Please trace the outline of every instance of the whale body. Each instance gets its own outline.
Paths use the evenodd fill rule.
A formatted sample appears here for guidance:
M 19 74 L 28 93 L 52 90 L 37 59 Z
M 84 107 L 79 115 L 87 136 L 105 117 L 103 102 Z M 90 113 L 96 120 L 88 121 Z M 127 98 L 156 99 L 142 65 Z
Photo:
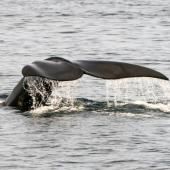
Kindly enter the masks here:
M 84 60 L 70 61 L 63 58 L 57 57 L 53 57 L 43 60 L 34 62 L 30 64 L 23 67 L 22 72 L 23 77 L 18 83 L 11 93 L 5 101 L 5 106 L 12 106 L 17 108 L 23 111 L 27 111 L 32 109 L 33 101 L 32 97 L 26 89 L 28 85 L 24 78 L 33 77 L 33 80 L 37 81 L 36 77 L 41 77 L 43 86 L 43 100 L 41 95 L 38 93 L 34 94 L 34 100 L 36 100 L 36 104 L 37 108 L 40 104 L 45 105 L 52 92 L 52 85 L 46 82 L 43 78 L 51 80 L 62 81 L 70 81 L 75 80 L 81 78 L 85 74 L 99 78 L 104 79 L 117 79 L 135 77 L 151 77 L 165 80 L 169 80 L 166 76 L 159 72 L 152 69 L 137 65 L 126 63 L 121 62 L 103 61 L 97 61 L 91 60 L 93 61 Z

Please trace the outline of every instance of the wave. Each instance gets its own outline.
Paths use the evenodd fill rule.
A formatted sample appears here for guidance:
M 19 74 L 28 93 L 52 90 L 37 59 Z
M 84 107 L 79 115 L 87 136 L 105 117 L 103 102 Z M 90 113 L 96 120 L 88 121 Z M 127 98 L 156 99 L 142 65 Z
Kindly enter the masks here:
M 7 98 L 8 96 L 8 94 L 4 93 L 2 94 L 0 94 L 0 101 L 2 98 L 2 100 Z

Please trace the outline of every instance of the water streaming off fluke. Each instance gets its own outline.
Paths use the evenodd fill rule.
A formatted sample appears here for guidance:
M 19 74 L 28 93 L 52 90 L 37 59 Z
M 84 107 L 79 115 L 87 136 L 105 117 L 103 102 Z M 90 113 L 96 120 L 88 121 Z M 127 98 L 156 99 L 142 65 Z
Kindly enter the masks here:
M 28 91 L 28 92 L 32 98 L 33 102 L 32 108 L 32 112 L 39 113 L 43 112 L 43 113 L 51 111 L 53 112 L 56 111 L 72 111 L 76 109 L 75 106 L 76 108 L 75 101 L 76 103 L 75 90 L 78 81 L 70 81 L 62 82 L 50 80 L 45 78 L 35 77 L 26 77 L 23 83 L 24 89 Z M 41 99 L 37 106 L 37 98 Z M 44 101 L 46 102 L 44 107 Z
M 106 96 L 107 106 L 110 107 L 116 107 L 125 105 L 130 104 L 144 106 L 147 108 L 152 109 L 158 109 L 165 112 L 170 112 L 170 82 L 158 79 L 153 78 L 149 78 L 143 77 L 145 78 L 133 78 L 114 80 L 106 80 Z
M 74 81 L 59 82 L 37 77 L 27 77 L 24 82 L 27 82 L 27 87 L 24 88 L 30 92 L 28 93 L 32 96 L 33 102 L 32 112 L 35 113 L 58 112 L 68 112 L 88 110 L 95 111 L 106 111 L 106 110 L 111 112 L 117 110 L 124 109 L 128 110 L 130 106 L 135 108 L 141 106 L 147 109 L 153 109 L 160 110 L 164 112 L 170 112 L 170 82 L 153 78 L 134 78 L 114 80 L 98 80 L 101 81 L 105 81 L 106 85 L 100 93 L 96 95 L 100 96 L 103 92 L 105 94 L 105 98 L 102 99 L 102 101 L 92 100 L 94 99 L 88 99 L 83 96 L 80 97 L 79 92 L 86 88 L 84 84 L 78 80 Z M 42 97 L 42 102 L 37 106 L 36 101 L 37 94 Z M 50 85 L 51 89 L 51 94 L 48 98 L 47 92 L 46 85 Z M 46 105 L 42 106 L 44 100 L 46 101 Z M 91 89 L 88 88 L 89 94 Z

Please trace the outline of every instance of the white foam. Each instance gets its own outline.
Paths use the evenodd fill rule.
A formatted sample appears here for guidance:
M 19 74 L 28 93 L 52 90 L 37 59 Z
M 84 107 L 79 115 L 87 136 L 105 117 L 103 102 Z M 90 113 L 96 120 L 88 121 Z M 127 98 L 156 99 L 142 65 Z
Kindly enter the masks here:
M 52 106 L 42 106 L 30 111 L 31 115 L 36 117 L 37 116 L 43 116 L 45 113 L 45 115 L 49 113 L 57 113 L 66 112 L 68 113 L 81 111 L 83 110 L 83 106 L 79 106 L 75 107 L 77 106 L 72 107 L 74 106 L 69 106 L 57 107 L 50 105 Z
M 0 100 L 0 107 L 4 105 L 4 100 Z
M 163 112 L 170 113 L 170 103 L 166 104 L 158 103 L 157 104 L 144 102 L 142 101 L 135 101 L 137 102 L 133 102 L 133 104 L 140 105 L 141 107 L 141 105 L 148 109 L 157 110 L 159 110 Z

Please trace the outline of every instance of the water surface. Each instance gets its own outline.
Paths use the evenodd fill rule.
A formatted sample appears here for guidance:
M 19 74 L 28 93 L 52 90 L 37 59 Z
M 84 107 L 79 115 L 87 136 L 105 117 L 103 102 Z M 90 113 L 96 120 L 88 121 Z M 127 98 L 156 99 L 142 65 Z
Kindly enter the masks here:
M 79 97 L 84 104 L 84 108 L 78 108 L 81 110 L 70 110 L 70 108 L 59 112 L 54 109 L 44 111 L 42 108 L 31 113 L 23 113 L 13 108 L 8 107 L 0 108 L 0 169 L 7 169 L 77 169 L 112 169 L 137 170 L 146 169 L 161 170 L 169 169 L 170 165 L 170 148 L 169 144 L 170 140 L 170 127 L 169 84 L 161 81 L 154 82 L 153 88 L 147 86 L 136 95 L 135 90 L 135 84 L 127 86 L 127 81 L 123 82 L 110 82 L 109 87 L 109 91 L 107 91 L 107 83 L 103 80 L 92 78 L 85 76 L 80 83 Z M 149 67 L 161 72 L 170 77 L 169 69 L 170 41 L 170 6 L 168 0 L 142 0 L 129 0 L 125 1 L 99 0 L 95 1 L 89 0 L 72 0 L 68 1 L 64 0 L 38 0 L 34 1 L 18 0 L 14 1 L 10 0 L 1 0 L 0 5 L 0 93 L 2 102 L 21 78 L 21 70 L 24 65 L 36 60 L 41 60 L 52 56 L 63 57 L 70 60 L 85 59 L 91 59 L 127 62 Z M 145 80 L 139 80 L 137 86 L 142 89 L 145 84 Z M 124 97 L 120 88 L 125 87 L 126 92 Z M 154 80 L 147 80 L 146 82 L 152 85 Z M 119 104 L 115 104 L 115 92 Z M 127 105 L 118 105 L 127 102 Z M 160 88 L 161 92 L 157 92 Z

